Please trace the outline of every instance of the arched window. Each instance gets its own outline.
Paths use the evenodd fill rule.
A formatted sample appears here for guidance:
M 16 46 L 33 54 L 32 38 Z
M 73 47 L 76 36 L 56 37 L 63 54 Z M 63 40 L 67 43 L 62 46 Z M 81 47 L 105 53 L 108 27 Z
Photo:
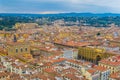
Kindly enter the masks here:
M 21 47 L 21 52 L 23 52 L 23 49 Z
M 27 51 L 27 48 L 25 48 L 25 51 Z
M 16 53 L 18 53 L 18 49 L 16 49 Z

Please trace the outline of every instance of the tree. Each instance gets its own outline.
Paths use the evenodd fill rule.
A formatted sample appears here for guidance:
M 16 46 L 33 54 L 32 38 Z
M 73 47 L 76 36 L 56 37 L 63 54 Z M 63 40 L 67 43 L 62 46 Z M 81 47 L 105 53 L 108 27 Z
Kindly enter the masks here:
M 95 35 L 100 36 L 102 34 L 99 32 Z

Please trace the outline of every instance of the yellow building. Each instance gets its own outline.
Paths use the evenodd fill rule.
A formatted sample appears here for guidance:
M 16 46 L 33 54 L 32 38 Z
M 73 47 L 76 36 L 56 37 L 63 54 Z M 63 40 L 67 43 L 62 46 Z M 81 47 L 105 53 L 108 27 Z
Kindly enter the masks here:
M 78 55 L 79 59 L 90 61 L 94 63 L 98 63 L 99 60 L 110 57 L 111 56 L 116 55 L 114 54 L 106 52 L 104 49 L 93 48 L 89 47 L 80 47 L 79 50 Z
M 12 36 L 12 33 L 11 35 L 12 31 L 0 31 L 0 37 L 8 38 Z
M 7 48 L 6 49 L 9 56 L 13 56 L 19 59 L 20 61 L 25 62 L 29 62 L 33 60 L 33 58 L 31 54 L 30 53 L 30 46 L 28 42 L 10 42 L 6 43 Z
M 16 29 L 33 29 L 38 27 L 38 24 L 34 23 L 16 23 L 15 26 Z
M 29 43 L 25 42 L 10 42 L 6 43 L 8 54 L 9 55 L 18 55 L 28 53 L 30 53 L 30 47 Z

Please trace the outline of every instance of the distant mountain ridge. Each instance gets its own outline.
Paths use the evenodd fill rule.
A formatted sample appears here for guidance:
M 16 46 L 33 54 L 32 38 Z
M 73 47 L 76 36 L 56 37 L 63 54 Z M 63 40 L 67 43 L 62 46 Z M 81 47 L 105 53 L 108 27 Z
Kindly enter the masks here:
M 0 13 L 0 16 L 37 16 L 35 17 L 40 16 L 48 17 L 51 16 L 61 16 L 65 17 L 63 16 L 74 17 L 94 17 L 92 16 L 101 17 L 107 17 L 112 16 L 112 17 L 116 16 L 120 16 L 120 14 L 114 13 L 66 13 L 52 14 L 27 14 L 13 13 Z

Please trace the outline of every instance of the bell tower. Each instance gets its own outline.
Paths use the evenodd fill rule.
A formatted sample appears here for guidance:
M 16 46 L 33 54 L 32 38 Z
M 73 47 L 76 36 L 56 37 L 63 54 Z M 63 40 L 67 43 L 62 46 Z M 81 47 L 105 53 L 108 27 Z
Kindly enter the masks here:
M 17 38 L 15 34 L 14 34 L 13 38 L 13 42 L 17 42 Z

